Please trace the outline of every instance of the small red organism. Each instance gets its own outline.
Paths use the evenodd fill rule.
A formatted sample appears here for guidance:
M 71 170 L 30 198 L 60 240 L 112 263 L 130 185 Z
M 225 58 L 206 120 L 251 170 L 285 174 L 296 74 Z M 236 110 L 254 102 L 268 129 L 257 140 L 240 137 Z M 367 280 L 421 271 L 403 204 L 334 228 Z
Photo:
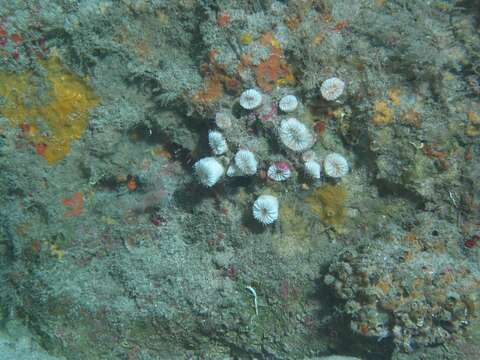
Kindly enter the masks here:
M 162 226 L 166 224 L 167 222 L 165 218 L 158 214 L 152 214 L 152 215 L 150 218 L 151 223 L 156 226 Z
M 127 178 L 127 187 L 129 191 L 135 191 L 137 189 L 138 185 L 136 178 L 134 176 L 128 175 Z
M 11 54 L 13 59 L 17 61 L 19 59 L 20 55 L 17 49 L 14 49 Z
M 29 123 L 23 122 L 25 123 L 20 124 L 19 126 L 23 134 L 28 134 L 30 131 L 31 127 Z
M 229 24 L 230 20 L 230 14 L 226 12 L 222 12 L 218 17 L 217 19 L 217 23 L 219 27 L 224 27 Z
M 10 39 L 16 44 L 17 44 L 17 45 L 22 43 L 23 41 L 23 39 L 20 34 L 16 33 L 15 33 L 11 35 Z
M 348 24 L 347 20 L 343 20 L 336 23 L 334 28 L 333 29 L 334 32 L 340 32 L 340 31 L 348 26 Z
M 63 205 L 70 207 L 70 210 L 67 210 L 64 214 L 65 217 L 72 217 L 81 215 L 81 214 L 83 210 L 84 201 L 83 196 L 81 192 L 77 192 L 70 198 L 66 198 L 62 200 Z
M 260 179 L 263 181 L 267 180 L 268 177 L 267 172 L 265 169 L 260 169 L 258 173 Z
M 318 121 L 313 125 L 313 129 L 316 134 L 318 135 L 322 135 L 325 131 L 327 126 L 325 122 L 323 121 Z
M 233 280 L 235 280 L 237 273 L 237 271 L 234 265 L 229 265 L 225 270 L 224 275 L 230 279 Z
M 39 143 L 35 145 L 35 149 L 37 154 L 41 156 L 44 156 L 47 146 L 45 143 Z
M 472 238 L 465 240 L 464 245 L 465 247 L 470 249 L 474 248 L 477 244 L 478 241 L 480 241 L 480 235 L 474 235 Z
M 231 92 L 237 92 L 240 90 L 241 86 L 241 81 L 237 79 L 228 77 L 226 77 L 228 76 L 224 77 L 224 84 L 227 90 Z
M 276 117 L 277 111 L 277 105 L 273 103 L 272 103 L 271 107 L 268 113 L 265 114 L 261 116 L 261 120 L 264 121 L 265 121 L 272 119 L 275 115 Z

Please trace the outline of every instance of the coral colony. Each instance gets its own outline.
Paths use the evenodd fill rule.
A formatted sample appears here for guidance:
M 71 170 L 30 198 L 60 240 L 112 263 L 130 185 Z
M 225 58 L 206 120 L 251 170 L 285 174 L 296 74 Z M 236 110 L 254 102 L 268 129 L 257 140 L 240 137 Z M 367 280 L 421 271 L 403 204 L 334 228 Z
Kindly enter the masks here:
M 309 150 L 315 143 L 314 131 L 296 118 L 292 117 L 284 118 L 281 114 L 294 113 L 299 105 L 298 97 L 291 95 L 284 95 L 275 106 L 276 99 L 272 99 L 255 89 L 247 89 L 240 95 L 239 102 L 241 108 L 255 115 L 254 111 L 268 104 L 274 109 L 279 108 L 281 112 L 279 116 L 273 114 L 271 110 L 267 112 L 272 118 L 273 126 L 271 133 L 283 147 L 285 151 L 293 154 L 304 161 L 303 169 L 298 169 L 309 178 L 316 180 L 321 179 L 322 171 L 322 163 L 315 152 Z M 206 187 L 213 187 L 224 175 L 223 163 L 227 164 L 227 169 L 225 173 L 227 177 L 246 176 L 253 176 L 257 174 L 259 162 L 254 152 L 247 149 L 239 149 L 233 156 L 229 151 L 228 139 L 219 130 L 227 131 L 232 127 L 232 116 L 225 112 L 218 112 L 215 117 L 215 123 L 219 129 L 208 131 L 208 141 L 212 154 L 216 156 L 224 155 L 220 160 L 213 157 L 202 158 L 194 164 L 194 171 L 199 182 Z M 253 215 L 256 220 L 265 225 L 273 223 L 278 217 L 278 199 L 270 195 L 262 195 L 255 202 L 253 206 Z M 349 173 L 348 161 L 341 155 L 334 152 L 325 156 L 323 163 L 324 172 L 327 178 L 339 180 Z M 284 160 L 275 160 L 270 163 L 266 173 L 269 179 L 275 182 L 286 182 L 291 176 L 294 170 L 289 162 Z M 332 78 L 324 81 L 321 88 L 322 96 L 329 101 L 335 100 L 342 95 L 345 85 L 343 81 L 337 78 Z

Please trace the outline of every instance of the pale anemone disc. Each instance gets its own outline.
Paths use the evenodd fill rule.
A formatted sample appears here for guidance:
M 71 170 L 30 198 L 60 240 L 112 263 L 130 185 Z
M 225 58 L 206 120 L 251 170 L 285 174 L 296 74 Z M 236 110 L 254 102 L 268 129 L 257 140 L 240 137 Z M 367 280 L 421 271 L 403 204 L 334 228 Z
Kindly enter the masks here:
M 278 214 L 279 204 L 277 198 L 273 196 L 269 195 L 260 195 L 254 203 L 252 209 L 253 216 L 256 220 L 264 225 L 270 224 L 274 222 L 278 219 Z
M 324 81 L 321 86 L 320 90 L 322 95 L 324 99 L 331 101 L 335 100 L 342 95 L 343 92 L 345 87 L 345 82 L 339 78 L 333 77 Z
M 321 175 L 321 164 L 314 160 L 309 160 L 305 162 L 305 174 L 314 179 L 320 179 Z
M 288 179 L 291 175 L 291 172 L 289 164 L 285 161 L 275 161 L 268 169 L 267 174 L 269 178 L 275 181 L 284 181 Z
M 201 184 L 207 187 L 211 187 L 217 183 L 224 173 L 224 168 L 217 159 L 211 157 L 207 157 L 199 160 L 193 166 L 195 174 Z
M 240 103 L 241 107 L 248 110 L 252 110 L 258 107 L 262 104 L 262 94 L 256 90 L 254 89 L 248 89 L 241 94 L 240 99 Z
M 279 105 L 280 110 L 286 113 L 296 110 L 296 109 L 298 105 L 298 100 L 296 96 L 292 95 L 286 95 L 280 100 Z
M 224 137 L 223 136 L 220 132 L 216 131 L 209 131 L 208 138 L 209 144 L 213 154 L 217 155 L 221 155 L 228 151 L 228 147 Z
M 218 127 L 219 128 L 224 130 L 227 129 L 231 128 L 232 124 L 231 116 L 228 113 L 224 112 L 217 112 L 215 116 L 215 122 Z
M 235 164 L 239 171 L 243 175 L 254 175 L 257 171 L 257 161 L 254 154 L 248 150 L 239 150 L 235 156 Z
M 326 175 L 332 178 L 340 178 L 346 175 L 349 170 L 349 166 L 347 160 L 341 155 L 337 153 L 330 153 L 325 157 L 324 162 L 324 170 Z
M 280 126 L 279 133 L 280 138 L 282 143 L 288 148 L 294 151 L 299 152 L 305 151 L 313 145 L 314 139 L 312 134 L 306 126 L 294 118 L 288 118 L 290 119 L 283 120 Z

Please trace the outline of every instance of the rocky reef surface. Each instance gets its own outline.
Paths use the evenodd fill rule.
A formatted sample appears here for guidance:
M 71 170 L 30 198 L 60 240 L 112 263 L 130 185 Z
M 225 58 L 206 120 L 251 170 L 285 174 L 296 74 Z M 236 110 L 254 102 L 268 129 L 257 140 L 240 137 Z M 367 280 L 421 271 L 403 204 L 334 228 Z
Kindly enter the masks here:
M 418 359 L 477 360 L 480 343 L 480 220 L 480 15 L 477 1 L 349 0 L 236 1 L 90 0 L 9 0 L 0 7 L 0 194 L 0 352 L 13 359 L 328 359 L 409 360 Z

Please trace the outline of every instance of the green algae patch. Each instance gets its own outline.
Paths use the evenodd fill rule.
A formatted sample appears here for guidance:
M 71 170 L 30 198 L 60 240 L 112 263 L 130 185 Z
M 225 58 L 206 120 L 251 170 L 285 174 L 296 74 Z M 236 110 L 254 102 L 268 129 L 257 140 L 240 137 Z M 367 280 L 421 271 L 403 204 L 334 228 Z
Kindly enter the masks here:
M 38 82 L 31 80 L 36 78 L 32 72 L 14 73 L 4 72 L 0 74 L 0 96 L 4 102 L 0 105 L 0 113 L 8 119 L 13 126 L 22 126 L 26 131 L 26 135 L 35 146 L 38 154 L 44 157 L 49 164 L 53 164 L 61 160 L 69 153 L 71 141 L 80 139 L 89 121 L 89 111 L 96 106 L 99 100 L 84 79 L 68 71 L 61 63 L 57 57 L 53 56 L 41 63 L 46 71 L 46 77 L 38 78 Z
M 344 204 L 347 196 L 347 192 L 344 186 L 340 184 L 334 185 L 327 184 L 318 188 L 305 199 L 305 201 L 310 207 L 313 212 L 320 217 L 320 218 L 325 224 L 336 227 L 344 224 L 346 217 L 346 210 Z

